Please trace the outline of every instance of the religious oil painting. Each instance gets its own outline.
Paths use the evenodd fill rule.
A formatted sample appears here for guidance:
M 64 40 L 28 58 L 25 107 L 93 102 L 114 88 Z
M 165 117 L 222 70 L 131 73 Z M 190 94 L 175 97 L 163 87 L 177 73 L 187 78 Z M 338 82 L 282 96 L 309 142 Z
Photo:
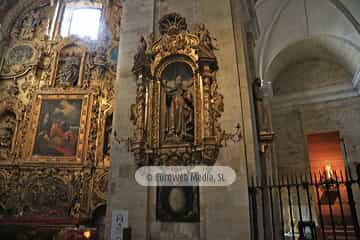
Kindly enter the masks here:
M 195 186 L 186 187 L 184 186 L 163 186 L 157 188 L 156 213 L 156 217 L 158 221 L 165 222 L 200 222 L 199 199 L 199 187 Z
M 83 95 L 72 95 L 68 96 L 64 95 L 40 95 L 37 100 L 34 106 L 35 110 L 34 125 L 38 126 L 34 133 L 32 151 L 33 158 L 42 158 L 50 157 L 70 159 L 79 158 L 83 149 L 84 128 L 86 129 L 86 110 L 88 103 L 88 98 Z
M 34 155 L 51 156 L 75 156 L 78 139 L 80 124 L 80 119 L 82 100 L 47 100 L 43 101 L 40 113 L 39 124 L 36 136 L 34 152 Z

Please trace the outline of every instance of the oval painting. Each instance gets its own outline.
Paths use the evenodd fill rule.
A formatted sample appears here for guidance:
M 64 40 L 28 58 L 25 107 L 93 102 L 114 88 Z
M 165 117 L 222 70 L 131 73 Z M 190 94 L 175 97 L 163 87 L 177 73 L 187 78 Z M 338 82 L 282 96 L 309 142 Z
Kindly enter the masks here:
M 179 213 L 183 211 L 184 211 L 186 204 L 186 197 L 184 191 L 180 188 L 174 188 L 170 191 L 168 199 L 169 205 L 172 208 L 170 209 L 176 213 Z

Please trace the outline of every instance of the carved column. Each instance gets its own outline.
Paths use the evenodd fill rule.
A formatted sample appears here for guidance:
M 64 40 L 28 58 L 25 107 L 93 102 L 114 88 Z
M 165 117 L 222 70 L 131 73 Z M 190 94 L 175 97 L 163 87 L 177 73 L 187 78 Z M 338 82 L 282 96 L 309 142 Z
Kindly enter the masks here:
M 138 77 L 136 95 L 136 103 L 131 105 L 131 119 L 134 125 L 134 130 L 132 140 L 132 149 L 135 155 L 135 161 L 140 164 L 143 155 L 144 145 L 146 141 L 145 131 L 146 121 L 146 91 L 145 84 L 143 79 L 143 75 L 139 75 Z
M 210 68 L 209 65 L 205 65 L 203 71 L 202 75 L 203 77 L 203 114 L 204 132 L 204 136 L 205 141 L 212 135 L 211 116 L 210 114 L 211 110 L 211 98 L 210 100 L 211 94 L 211 85 L 212 73 Z
M 144 136 L 145 116 L 145 88 L 143 83 L 139 83 L 137 87 L 136 109 L 136 117 L 137 115 L 136 124 L 136 134 L 135 138 L 137 142 L 142 143 L 144 142 Z
M 148 97 L 147 95 L 148 102 L 147 104 L 148 108 L 146 109 L 146 113 L 148 117 L 147 120 L 147 134 L 148 144 L 150 148 L 154 149 L 158 147 L 159 145 L 159 138 L 160 106 L 160 82 L 157 80 L 152 80 L 149 82 L 148 93 Z

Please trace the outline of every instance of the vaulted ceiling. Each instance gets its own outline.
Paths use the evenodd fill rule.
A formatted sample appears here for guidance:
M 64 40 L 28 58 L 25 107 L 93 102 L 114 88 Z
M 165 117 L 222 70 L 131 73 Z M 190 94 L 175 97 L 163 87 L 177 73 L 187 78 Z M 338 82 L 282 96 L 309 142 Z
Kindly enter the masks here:
M 289 65 L 297 61 L 308 58 L 320 57 L 325 58 L 332 58 L 345 67 L 353 74 L 359 69 L 360 59 L 360 2 L 357 0 L 259 0 L 256 5 L 256 11 L 258 18 L 261 35 L 257 42 L 257 61 L 258 75 L 263 79 L 272 80 L 279 71 Z

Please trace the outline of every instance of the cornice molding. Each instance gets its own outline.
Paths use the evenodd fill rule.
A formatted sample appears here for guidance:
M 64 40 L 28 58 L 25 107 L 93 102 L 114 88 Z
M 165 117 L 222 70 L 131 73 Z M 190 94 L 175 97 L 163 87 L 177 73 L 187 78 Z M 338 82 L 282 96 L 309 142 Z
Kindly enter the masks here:
M 360 96 L 360 91 L 356 89 L 350 84 L 345 84 L 341 85 L 310 90 L 305 92 L 297 93 L 290 94 L 282 96 L 277 96 L 273 97 L 271 101 L 273 110 L 278 110 L 280 109 L 298 105 L 302 105 L 315 103 L 319 103 L 323 102 L 349 98 Z M 360 77 L 360 71 L 359 73 L 359 79 Z

